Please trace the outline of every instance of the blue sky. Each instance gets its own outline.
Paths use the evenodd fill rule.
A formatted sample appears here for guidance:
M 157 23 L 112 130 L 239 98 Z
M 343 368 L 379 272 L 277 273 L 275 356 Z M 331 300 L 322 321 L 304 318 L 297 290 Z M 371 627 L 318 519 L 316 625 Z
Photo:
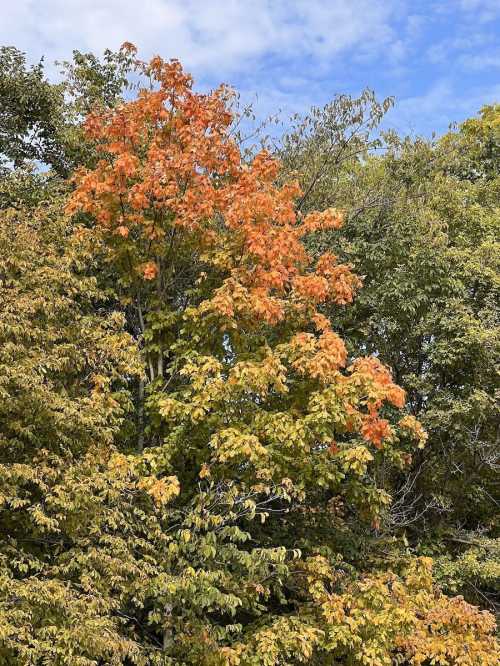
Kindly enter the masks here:
M 304 112 L 312 105 L 324 105 L 338 92 L 356 94 L 368 85 L 381 97 L 392 95 L 396 97 L 396 105 L 389 115 L 386 123 L 404 133 L 429 135 L 432 130 L 445 131 L 449 123 L 474 114 L 484 104 L 500 100 L 500 0 L 136 0 L 16 0 L 4 5 L 0 27 L 0 43 L 14 45 L 26 51 L 32 62 L 44 54 L 47 63 L 69 57 L 73 48 L 102 52 L 105 47 L 116 49 L 123 41 L 133 41 L 144 58 L 157 53 L 166 58 L 178 57 L 203 89 L 225 81 L 238 89 L 245 100 L 255 99 L 257 114 L 262 117 L 281 109 L 283 118 L 294 112 Z

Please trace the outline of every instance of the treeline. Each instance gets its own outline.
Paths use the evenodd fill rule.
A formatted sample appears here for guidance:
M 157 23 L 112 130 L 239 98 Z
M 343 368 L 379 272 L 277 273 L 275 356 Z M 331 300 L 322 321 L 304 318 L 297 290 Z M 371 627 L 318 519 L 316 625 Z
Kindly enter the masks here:
M 245 136 L 249 112 L 225 86 L 203 96 L 177 61 L 140 61 L 131 43 L 102 57 L 76 52 L 61 68 L 61 83 L 53 83 L 16 48 L 0 48 L 0 665 L 331 665 L 494 666 L 499 662 L 494 618 L 499 609 L 500 577 L 498 442 L 500 106 L 490 106 L 445 135 L 429 140 L 380 131 L 380 122 L 392 103 L 366 91 L 357 99 L 341 94 L 325 107 L 293 120 L 279 141 Z

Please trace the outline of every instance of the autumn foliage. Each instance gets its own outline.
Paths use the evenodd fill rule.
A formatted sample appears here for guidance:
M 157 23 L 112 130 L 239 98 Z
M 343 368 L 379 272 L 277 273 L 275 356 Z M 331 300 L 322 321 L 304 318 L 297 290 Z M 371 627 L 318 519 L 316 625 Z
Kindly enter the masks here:
M 468 666 L 497 664 L 493 617 L 458 599 L 446 598 L 433 584 L 430 560 L 398 555 L 387 540 L 388 561 L 382 561 L 375 536 L 384 535 L 384 517 L 391 500 L 383 470 L 405 468 L 427 437 L 419 422 L 405 411 L 405 394 L 381 359 L 371 356 L 353 359 L 331 315 L 352 303 L 362 281 L 329 250 L 315 258 L 307 248 L 310 237 L 342 227 L 344 212 L 332 208 L 302 214 L 298 205 L 302 192 L 295 179 L 280 179 L 280 163 L 264 150 L 247 159 L 234 136 L 233 92 L 225 87 L 200 95 L 178 61 L 136 61 L 132 45 L 125 45 L 137 72 L 151 82 L 133 100 L 95 109 L 83 124 L 95 160 L 74 173 L 59 234 L 47 233 L 43 207 L 37 207 L 37 243 L 41 248 L 33 293 L 28 223 L 18 251 L 28 258 L 17 265 L 2 259 L 2 298 L 8 300 L 12 283 L 23 307 L 18 315 L 11 309 L 0 332 L 7 351 L 2 362 L 13 376 L 22 348 L 16 319 L 49 332 L 50 366 L 42 371 L 38 351 L 24 371 L 37 377 L 36 391 L 23 379 L 23 395 L 38 397 L 44 380 L 50 388 L 48 410 L 57 423 L 55 442 L 37 417 L 29 434 L 18 423 L 30 418 L 16 401 L 16 413 L 2 412 L 3 422 L 12 421 L 10 439 L 19 449 L 0 468 L 12 538 L 2 556 L 0 664 L 187 664 L 261 666 L 284 664 L 394 664 Z M 41 316 L 53 270 L 58 279 L 57 308 Z M 14 213 L 3 218 L 2 245 L 7 246 Z M 66 358 L 71 373 L 60 380 L 58 358 Z M 35 547 L 24 545 L 22 533 L 29 523 Z M 79 429 L 69 436 L 73 408 Z M 72 362 L 78 348 L 84 360 Z M 30 289 L 38 301 L 31 308 Z M 55 416 L 63 409 L 64 425 Z
M 377 415 L 384 400 L 400 408 L 404 405 L 404 392 L 393 384 L 389 371 L 373 358 L 356 361 L 350 368 L 350 379 L 338 373 L 346 365 L 347 353 L 341 339 L 331 330 L 331 322 L 317 309 L 322 303 L 349 304 L 361 283 L 348 266 L 338 264 L 335 255 L 326 252 L 313 264 L 302 241 L 306 235 L 342 226 L 342 212 L 331 209 L 299 216 L 294 205 L 302 193 L 294 180 L 279 187 L 275 184 L 280 165 L 263 150 L 246 164 L 230 132 L 232 116 L 227 107 L 231 94 L 224 86 L 207 96 L 192 92 L 192 80 L 176 61 L 166 63 L 156 57 L 144 69 L 158 84 L 158 89 L 140 92 L 137 100 L 102 114 L 90 115 L 85 126 L 89 137 L 96 142 L 101 156 L 95 169 L 77 174 L 77 187 L 67 211 L 89 213 L 118 252 L 135 258 L 128 268 L 148 281 L 157 280 L 163 290 L 165 273 L 173 269 L 166 264 L 165 245 L 189 244 L 192 253 L 201 255 L 206 271 L 219 273 L 221 285 L 189 311 L 189 318 L 216 316 L 220 329 L 252 329 L 263 323 L 274 326 L 284 322 L 296 329 L 314 328 L 318 333 L 297 332 L 275 352 L 276 358 L 288 359 L 293 369 L 324 384 L 344 384 L 346 394 L 353 385 L 370 386 L 360 405 L 346 402 L 351 430 L 361 430 L 364 438 L 378 446 L 392 434 L 388 422 Z

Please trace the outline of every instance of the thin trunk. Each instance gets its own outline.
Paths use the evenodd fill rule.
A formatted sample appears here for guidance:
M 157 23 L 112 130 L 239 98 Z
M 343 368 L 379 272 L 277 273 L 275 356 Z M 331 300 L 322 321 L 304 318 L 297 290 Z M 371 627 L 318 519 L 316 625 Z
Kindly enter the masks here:
M 169 650 L 172 645 L 173 641 L 173 635 L 172 628 L 170 625 L 170 620 L 172 612 L 172 606 L 168 604 L 165 609 L 166 613 L 166 624 L 163 635 L 163 649 L 165 652 Z
M 137 422 L 138 433 L 137 444 L 138 453 L 142 453 L 144 449 L 144 380 L 142 377 L 139 381 L 138 392 L 138 399 Z
M 160 257 L 156 257 L 156 261 L 158 269 L 157 280 L 157 288 L 158 308 L 161 308 L 163 298 L 162 289 L 161 261 Z M 159 341 L 159 348 L 157 364 L 157 376 L 163 378 L 163 351 L 161 339 Z

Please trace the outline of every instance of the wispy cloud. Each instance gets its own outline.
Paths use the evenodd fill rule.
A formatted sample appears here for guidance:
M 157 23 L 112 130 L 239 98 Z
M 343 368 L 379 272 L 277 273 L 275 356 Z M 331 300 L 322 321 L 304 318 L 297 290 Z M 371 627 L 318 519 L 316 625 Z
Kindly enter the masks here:
M 480 72 L 487 68 L 500 68 L 500 50 L 495 51 L 497 52 L 476 54 L 463 54 L 460 59 L 461 64 L 467 69 Z
M 287 113 L 306 110 L 310 105 L 326 103 L 336 92 L 356 93 L 368 85 L 383 95 L 395 95 L 399 100 L 399 119 L 405 118 L 417 131 L 429 132 L 431 126 L 441 129 L 458 115 L 461 97 L 477 100 L 481 90 L 489 100 L 494 87 L 498 53 L 496 41 L 499 29 L 500 0 L 423 0 L 417 3 L 406 0 L 141 0 L 16 0 L 4 8 L 0 29 L 0 43 L 13 44 L 26 51 L 33 62 L 44 55 L 51 74 L 50 63 L 70 57 L 72 49 L 100 52 L 107 47 L 115 49 L 124 41 L 134 41 L 144 58 L 159 52 L 165 58 L 178 57 L 204 87 L 225 81 L 240 89 L 247 100 L 258 92 L 257 110 L 263 115 L 281 108 Z
M 384 125 L 393 127 L 403 134 L 416 135 L 422 132 L 422 127 L 426 128 L 428 135 L 433 128 L 443 131 L 455 121 L 474 115 L 483 105 L 500 100 L 500 83 L 491 85 L 478 85 L 470 87 L 465 95 L 462 88 L 448 77 L 435 82 L 420 95 L 403 98 L 388 115 Z
M 145 0 L 141 3 L 134 0 L 89 0 L 84 3 L 79 0 L 47 0 L 43 2 L 20 0 L 10 10 L 0 30 L 1 42 L 14 40 L 22 47 L 52 58 L 64 57 L 70 48 L 101 50 L 106 46 L 116 48 L 125 40 L 133 41 L 147 54 L 159 52 L 180 58 L 189 66 L 219 75 L 234 71 L 264 56 L 273 56 L 283 59 L 310 58 L 319 64 L 346 49 L 380 48 L 394 39 L 389 21 L 395 4 L 391 1 L 379 3 L 368 0 L 330 0 L 326 2 L 314 0 L 275 0 L 271 2 L 264 0 Z

